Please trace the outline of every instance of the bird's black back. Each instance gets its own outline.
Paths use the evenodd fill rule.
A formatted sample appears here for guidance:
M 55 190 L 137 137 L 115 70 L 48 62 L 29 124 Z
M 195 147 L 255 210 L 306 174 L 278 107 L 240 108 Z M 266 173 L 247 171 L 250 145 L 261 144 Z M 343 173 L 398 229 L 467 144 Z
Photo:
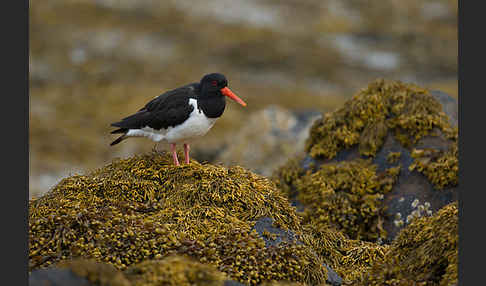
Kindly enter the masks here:
M 136 113 L 125 118 L 118 122 L 110 124 L 113 126 L 119 127 L 123 129 L 139 129 L 147 126 L 157 130 L 164 129 L 175 126 L 182 123 L 189 118 L 189 116 L 194 109 L 194 107 L 188 103 L 190 98 L 197 98 L 199 94 L 199 83 L 194 83 L 166 92 L 155 98 L 148 103 Z

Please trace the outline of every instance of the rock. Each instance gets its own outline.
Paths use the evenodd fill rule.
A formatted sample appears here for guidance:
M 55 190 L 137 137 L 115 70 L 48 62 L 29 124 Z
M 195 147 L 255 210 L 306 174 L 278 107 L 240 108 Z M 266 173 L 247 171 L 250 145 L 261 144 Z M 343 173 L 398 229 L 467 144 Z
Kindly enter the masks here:
M 67 285 L 74 286 L 95 286 L 95 284 L 90 282 L 86 278 L 77 276 L 70 270 L 66 269 L 48 268 L 50 269 L 42 269 L 34 270 L 29 276 L 29 286 L 63 286 Z
M 408 224 L 412 217 L 429 215 L 458 198 L 458 182 L 457 131 L 452 123 L 457 122 L 457 106 L 454 99 L 443 93 L 436 91 L 431 93 L 414 85 L 379 80 L 370 84 L 367 89 L 363 89 L 341 108 L 326 115 L 312 126 L 306 146 L 307 154 L 303 157 L 295 157 L 274 173 L 274 180 L 301 212 L 305 210 L 309 222 L 330 224 L 342 230 L 352 238 L 373 241 L 391 241 L 402 227 Z M 442 103 L 446 105 L 444 113 Z
M 343 280 L 336 272 L 327 265 L 326 264 L 322 264 L 326 267 L 327 271 L 327 274 L 326 283 L 333 286 L 339 286 L 342 284 Z
M 375 264 L 368 273 L 362 276 L 363 280 L 354 285 L 457 285 L 458 281 L 458 209 L 457 202 L 445 206 L 430 217 L 414 218 L 410 224 L 401 230 L 391 245 L 383 260 Z
M 299 236 L 303 230 L 298 216 L 285 197 L 268 179 L 237 166 L 229 168 L 207 164 L 201 164 L 195 161 L 183 166 L 174 166 L 170 154 L 153 153 L 140 156 L 117 160 L 86 175 L 76 175 L 64 179 L 43 197 L 29 201 L 29 258 L 30 270 L 34 270 L 77 257 L 106 261 L 115 268 L 123 271 L 135 265 L 162 258 L 173 254 L 186 255 L 202 263 L 210 263 L 230 279 L 249 285 L 256 285 L 263 281 L 284 280 L 313 284 L 318 284 L 325 281 L 325 269 L 322 261 L 309 244 L 280 244 L 266 249 L 264 240 L 251 227 L 262 217 L 272 218 L 274 227 L 289 230 Z
M 246 285 L 239 282 L 232 280 L 226 280 L 223 285 L 224 286 L 244 286 Z
M 431 90 L 430 93 L 433 96 L 441 103 L 444 112 L 445 112 L 449 119 L 450 124 L 454 127 L 457 127 L 458 123 L 458 104 L 456 99 L 444 92 L 437 90 Z
M 263 217 L 258 219 L 252 229 L 256 231 L 259 235 L 265 242 L 265 247 L 276 246 L 282 242 L 293 243 L 297 243 L 302 244 L 299 242 L 297 242 L 295 234 L 290 230 L 285 231 L 279 228 L 273 226 L 273 219 L 269 217 Z
M 29 285 L 32 286 L 37 285 L 42 286 L 46 286 L 50 285 L 55 286 L 62 286 L 66 285 L 79 286 L 93 286 L 97 285 L 114 286 L 133 286 L 125 277 L 123 273 L 111 265 L 106 263 L 98 262 L 88 259 L 81 259 L 77 258 L 72 260 L 66 260 L 44 269 L 37 269 L 33 271 L 29 277 Z
M 284 230 L 273 226 L 273 222 L 272 218 L 266 217 L 261 217 L 255 224 L 253 228 L 260 236 L 265 242 L 265 247 L 276 246 L 283 242 L 288 243 L 294 243 L 299 245 L 303 244 L 291 230 Z M 338 286 L 342 284 L 342 278 L 332 269 L 324 263 L 322 264 L 327 270 L 327 274 L 326 283 L 334 286 Z
M 150 260 L 145 261 L 130 266 L 124 273 L 131 282 L 133 286 L 154 286 L 158 285 L 177 286 L 206 285 L 209 286 L 223 286 L 227 281 L 226 275 L 218 270 L 214 265 L 201 263 L 195 260 L 185 256 L 175 255 L 171 255 L 162 259 Z
M 228 140 L 223 151 L 215 157 L 214 162 L 221 162 L 227 165 L 232 165 L 237 164 L 249 169 L 259 174 L 266 176 L 270 176 L 275 168 L 281 165 L 289 158 L 295 155 L 298 150 L 302 150 L 308 135 L 309 130 L 314 120 L 320 117 L 320 113 L 316 111 L 305 111 L 293 112 L 278 106 L 269 106 L 263 110 L 253 113 L 243 127 L 233 134 L 227 136 Z

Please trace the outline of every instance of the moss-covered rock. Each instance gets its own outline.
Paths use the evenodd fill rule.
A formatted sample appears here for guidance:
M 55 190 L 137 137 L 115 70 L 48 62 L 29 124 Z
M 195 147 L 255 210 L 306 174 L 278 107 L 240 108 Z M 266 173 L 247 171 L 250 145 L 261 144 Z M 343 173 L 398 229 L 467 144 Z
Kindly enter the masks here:
M 134 264 L 153 259 L 157 259 L 176 253 L 188 255 L 203 263 L 211 264 L 234 280 L 253 285 L 266 280 L 286 280 L 310 283 L 325 282 L 326 270 L 320 258 L 309 245 L 287 242 L 267 248 L 262 237 L 252 228 L 257 220 L 262 217 L 273 218 L 274 226 L 284 230 L 290 230 L 297 235 L 303 234 L 300 219 L 285 197 L 271 181 L 239 167 L 228 168 L 195 162 L 179 167 L 173 165 L 169 155 L 153 153 L 132 158 L 117 160 L 102 168 L 85 175 L 76 175 L 62 180 L 53 190 L 42 197 L 29 202 L 29 262 L 31 270 L 41 268 L 60 261 L 81 257 L 108 262 L 118 269 L 123 270 Z
M 442 286 L 451 285 L 457 285 L 458 281 L 458 210 L 457 201 L 444 207 L 431 217 L 414 218 L 406 228 L 402 229 L 386 253 L 384 260 L 378 261 L 374 264 L 370 272 L 363 275 L 360 285 L 438 285 Z
M 189 286 L 222 286 L 227 278 L 225 274 L 221 272 L 213 265 L 203 264 L 191 258 L 175 255 L 159 260 L 148 260 L 131 266 L 125 271 L 126 275 L 131 281 L 133 286 L 154 286 L 158 285 Z
M 307 155 L 293 158 L 275 172 L 273 177 L 278 186 L 302 211 L 305 222 L 324 226 L 329 225 L 343 231 L 351 238 L 372 241 L 383 239 L 391 241 L 402 227 L 408 223 L 413 216 L 429 215 L 457 198 L 458 170 L 458 131 L 452 119 L 442 109 L 442 103 L 446 101 L 448 114 L 453 114 L 451 100 L 446 100 L 443 93 L 431 92 L 415 85 L 379 79 L 369 84 L 341 107 L 317 120 L 311 128 L 306 147 Z
M 361 155 L 374 156 L 383 144 L 389 130 L 393 132 L 397 140 L 405 147 L 411 147 L 425 136 L 431 134 L 434 128 L 438 129 L 449 139 L 456 139 L 457 130 L 452 128 L 446 115 L 442 110 L 441 104 L 425 89 L 412 84 L 407 84 L 397 81 L 390 81 L 378 80 L 369 84 L 367 88 L 363 89 L 350 100 L 346 102 L 344 106 L 331 113 L 326 114 L 323 119 L 317 121 L 313 126 L 305 148 L 313 158 L 333 159 L 340 150 L 346 149 L 358 144 Z
M 313 247 L 316 251 L 325 261 L 341 278 L 343 285 L 351 285 L 359 279 L 362 274 L 370 270 L 373 264 L 383 260 L 386 252 L 389 246 L 360 240 L 351 239 L 342 232 L 338 231 L 332 227 L 318 226 L 314 224 L 307 224 L 305 227 L 305 234 L 302 239 Z

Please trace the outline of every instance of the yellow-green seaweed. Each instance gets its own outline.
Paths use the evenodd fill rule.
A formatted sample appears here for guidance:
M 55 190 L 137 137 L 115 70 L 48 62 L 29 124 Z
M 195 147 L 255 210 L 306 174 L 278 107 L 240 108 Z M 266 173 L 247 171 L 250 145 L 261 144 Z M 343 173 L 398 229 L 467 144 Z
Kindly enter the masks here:
M 414 149 L 411 154 L 415 161 L 409 166 L 409 171 L 416 170 L 424 174 L 437 188 L 441 189 L 450 185 L 454 186 L 458 184 L 458 172 L 459 168 L 458 151 L 458 144 L 456 140 L 449 149 L 445 151 L 433 149 Z
M 350 285 L 361 277 L 362 274 L 370 270 L 373 264 L 383 260 L 386 252 L 389 246 L 360 240 L 351 239 L 343 233 L 331 227 L 322 226 L 318 226 L 314 224 L 308 224 L 304 226 L 305 233 L 302 239 L 307 243 L 311 245 L 324 260 L 326 264 L 336 271 L 343 280 L 343 285 Z
M 385 218 L 382 214 L 385 210 L 381 200 L 385 194 L 389 192 L 403 168 L 402 163 L 378 173 L 377 166 L 359 159 L 349 159 L 336 164 L 333 160 L 339 151 L 357 146 L 361 157 L 372 159 L 383 145 L 385 139 L 391 134 L 402 146 L 410 151 L 413 161 L 409 169 L 424 173 L 437 189 L 458 184 L 458 158 L 457 151 L 458 129 L 452 127 L 439 102 L 427 90 L 412 84 L 406 84 L 399 81 L 386 81 L 379 78 L 360 91 L 337 110 L 326 114 L 312 126 L 306 145 L 306 150 L 310 156 L 316 160 L 317 166 L 301 167 L 304 156 L 296 156 L 275 171 L 272 177 L 278 188 L 290 198 L 298 201 L 306 208 L 302 215 L 305 223 L 316 223 L 323 228 L 328 224 L 342 231 L 351 238 L 372 241 L 387 236 L 381 225 Z M 425 152 L 414 148 L 424 136 L 439 136 L 446 141 L 449 150 L 443 151 L 435 150 Z M 394 152 L 390 150 L 385 156 L 389 165 L 398 162 L 402 152 Z
M 454 202 L 442 208 L 432 216 L 416 218 L 406 227 L 402 229 L 387 251 L 384 259 L 376 262 L 368 273 L 364 273 L 357 285 L 387 285 L 394 286 L 409 285 L 440 286 L 457 285 L 458 279 L 458 203 Z
M 89 281 L 97 285 L 104 286 L 133 286 L 130 282 L 124 275 L 121 271 L 117 269 L 112 265 L 105 263 L 98 262 L 91 259 L 87 259 L 75 258 L 77 259 L 61 261 L 55 265 L 57 268 L 64 269 L 69 269 L 78 276 L 86 278 Z
M 170 155 L 153 153 L 115 161 L 86 175 L 76 175 L 64 179 L 51 191 L 41 198 L 29 201 L 29 262 L 31 270 L 48 266 L 59 261 L 82 257 L 107 262 L 122 270 L 133 264 L 152 259 L 159 259 L 174 253 L 188 254 L 203 263 L 210 263 L 233 279 L 253 286 L 265 280 L 287 280 L 301 282 L 317 283 L 325 280 L 326 272 L 319 257 L 306 245 L 284 244 L 267 251 L 263 239 L 250 229 L 258 218 L 266 216 L 273 218 L 275 226 L 294 231 L 297 235 L 301 234 L 300 219 L 287 200 L 271 181 L 237 166 L 229 168 L 192 161 L 189 165 L 174 166 Z
M 382 78 L 370 83 L 367 88 L 361 90 L 341 107 L 333 112 L 327 114 L 321 119 L 316 121 L 311 129 L 309 138 L 306 144 L 306 149 L 313 158 L 333 158 L 341 150 L 359 144 L 360 155 L 374 156 L 383 143 L 386 134 L 391 130 L 398 141 L 407 148 L 418 142 L 423 137 L 430 134 L 433 129 L 437 128 L 449 138 L 454 138 L 456 131 L 451 126 L 446 115 L 442 110 L 441 104 L 425 89 L 412 84 L 406 84 L 399 81 L 386 81 Z
M 172 255 L 160 260 L 149 260 L 133 265 L 124 271 L 132 286 L 158 286 L 160 285 L 169 286 L 224 286 L 224 281 L 228 279 L 226 275 L 218 270 L 214 265 L 204 264 L 197 261 L 189 257 L 177 255 Z
M 368 159 L 358 159 L 350 161 L 336 162 L 321 165 L 319 169 L 313 173 L 309 172 L 295 180 L 294 184 L 298 194 L 297 199 L 306 206 L 302 214 L 304 223 L 314 224 L 324 228 L 329 225 L 343 232 L 351 238 L 372 241 L 386 237 L 386 232 L 382 227 L 384 216 L 383 199 L 385 194 L 390 191 L 397 177 L 396 167 L 386 172 L 377 173 L 377 166 Z
M 395 163 L 400 159 L 401 153 L 402 152 L 390 152 L 387 156 L 387 162 L 391 164 Z

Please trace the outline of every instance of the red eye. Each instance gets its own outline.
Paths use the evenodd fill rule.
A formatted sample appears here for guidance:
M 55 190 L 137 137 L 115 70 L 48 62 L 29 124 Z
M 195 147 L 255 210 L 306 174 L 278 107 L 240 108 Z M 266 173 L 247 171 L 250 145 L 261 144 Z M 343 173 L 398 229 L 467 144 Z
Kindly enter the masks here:
M 217 81 L 213 81 L 211 82 L 212 86 L 217 86 Z

